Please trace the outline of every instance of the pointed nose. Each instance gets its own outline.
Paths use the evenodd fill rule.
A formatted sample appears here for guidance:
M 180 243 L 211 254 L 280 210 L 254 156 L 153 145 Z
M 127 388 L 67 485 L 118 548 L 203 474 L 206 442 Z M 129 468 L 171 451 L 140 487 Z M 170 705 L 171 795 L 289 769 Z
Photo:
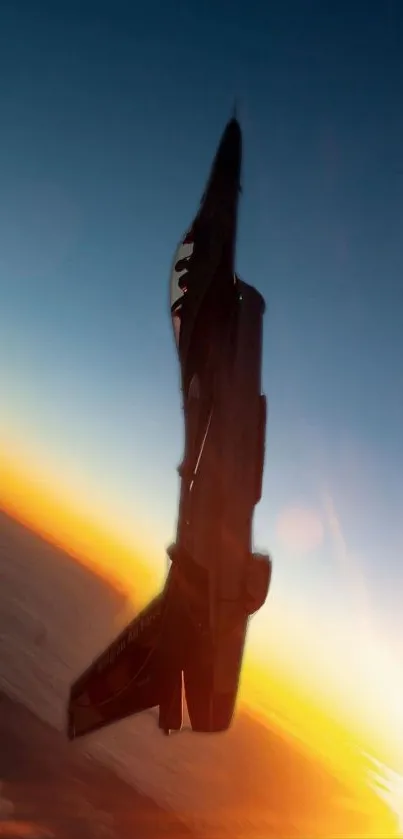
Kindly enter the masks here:
M 223 133 L 217 153 L 214 168 L 216 172 L 222 172 L 223 176 L 226 176 L 234 180 L 240 180 L 240 175 L 242 152 L 242 136 L 240 124 L 236 118 L 232 118 L 228 123 Z
M 236 116 L 233 116 L 229 121 L 225 129 L 224 128 L 224 132 L 223 139 L 227 135 L 232 138 L 233 143 L 235 141 L 241 142 L 241 129 L 240 124 Z
M 212 212 L 216 214 L 217 208 L 223 203 L 235 207 L 238 194 L 240 190 L 240 185 L 242 154 L 242 135 L 240 125 L 237 119 L 233 117 L 227 124 L 221 137 L 212 166 L 208 183 L 201 201 L 201 212 L 205 211 L 208 215 Z

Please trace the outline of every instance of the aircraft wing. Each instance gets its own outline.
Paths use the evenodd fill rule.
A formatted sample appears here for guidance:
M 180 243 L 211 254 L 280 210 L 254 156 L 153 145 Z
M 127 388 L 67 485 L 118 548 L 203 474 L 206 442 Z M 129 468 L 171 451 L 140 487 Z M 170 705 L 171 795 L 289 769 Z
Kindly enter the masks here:
M 68 734 L 70 740 L 79 737 L 136 713 L 159 704 L 161 691 L 159 661 L 159 643 L 164 611 L 164 592 L 151 602 L 120 634 L 109 646 L 75 682 L 71 688 L 68 707 Z

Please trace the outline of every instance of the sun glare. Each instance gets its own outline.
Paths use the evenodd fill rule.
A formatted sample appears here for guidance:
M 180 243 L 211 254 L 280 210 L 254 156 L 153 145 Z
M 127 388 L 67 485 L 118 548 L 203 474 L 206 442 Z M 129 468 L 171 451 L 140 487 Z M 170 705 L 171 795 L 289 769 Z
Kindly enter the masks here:
M 305 555 L 317 549 L 322 543 L 324 532 L 323 524 L 318 514 L 313 510 L 297 506 L 285 508 L 280 514 L 277 520 L 276 527 L 277 538 L 280 545 L 286 550 L 299 555 Z
M 337 701 L 332 704 L 330 694 L 319 690 L 320 674 L 310 661 L 300 668 L 295 666 L 299 646 L 295 649 L 295 625 L 285 636 L 281 655 L 271 655 L 269 643 L 262 658 L 262 644 L 256 644 L 248 647 L 242 678 L 241 701 L 249 707 L 256 716 L 276 727 L 310 753 L 315 755 L 351 784 L 361 789 L 369 788 L 371 782 L 363 746 L 359 744 L 355 735 L 353 717 L 343 719 L 341 709 L 336 713 Z M 141 603 L 154 594 L 160 582 L 154 565 L 149 566 L 142 555 L 131 546 L 123 543 L 87 510 L 79 510 L 69 503 L 62 493 L 54 491 L 49 482 L 13 463 L 0 453 L 0 507 L 11 515 L 36 531 L 124 589 Z M 280 530 L 291 545 L 294 536 L 294 526 L 299 535 L 304 534 L 303 547 L 307 550 L 318 544 L 322 537 L 320 521 L 304 512 L 288 511 L 280 522 Z M 270 637 L 277 637 L 276 645 L 282 645 L 282 625 L 285 619 L 276 618 L 276 607 L 272 606 L 270 622 Z M 401 795 L 397 775 L 387 788 L 393 790 L 395 804 Z M 367 750 L 372 752 L 372 745 L 366 740 Z M 385 756 L 378 754 L 382 761 Z

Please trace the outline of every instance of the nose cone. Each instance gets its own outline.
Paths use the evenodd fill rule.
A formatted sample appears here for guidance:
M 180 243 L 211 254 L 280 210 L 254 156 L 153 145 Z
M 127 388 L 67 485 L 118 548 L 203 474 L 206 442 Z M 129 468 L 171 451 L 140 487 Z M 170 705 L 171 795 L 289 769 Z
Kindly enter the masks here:
M 239 123 L 236 118 L 232 118 L 227 125 L 222 136 L 214 163 L 212 168 L 224 173 L 229 177 L 239 181 L 240 176 L 242 153 L 242 135 Z
M 241 166 L 242 160 L 242 134 L 239 122 L 236 118 L 232 118 L 227 124 L 222 135 L 212 166 L 208 183 L 201 204 L 201 210 L 205 207 L 210 208 L 213 203 L 222 200 L 236 203 L 237 196 L 240 189 Z
M 170 292 L 171 312 L 177 345 L 180 349 L 181 363 L 185 362 L 196 324 L 208 292 L 213 289 L 203 315 L 205 325 L 199 331 L 207 335 L 208 322 L 220 319 L 220 313 L 230 308 L 234 294 L 234 284 L 237 217 L 242 155 L 242 132 L 238 121 L 234 116 L 227 124 L 223 132 L 212 164 L 208 181 L 196 215 L 189 229 L 176 251 L 171 276 Z

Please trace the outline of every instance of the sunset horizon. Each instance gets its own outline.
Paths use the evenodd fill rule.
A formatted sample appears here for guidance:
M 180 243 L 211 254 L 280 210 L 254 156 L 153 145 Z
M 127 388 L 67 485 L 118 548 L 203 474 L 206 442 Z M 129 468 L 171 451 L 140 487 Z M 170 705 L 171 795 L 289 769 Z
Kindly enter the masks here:
M 248 627 L 235 723 L 220 740 L 185 730 L 177 737 L 160 738 L 154 712 L 109 727 L 85 742 L 136 787 L 144 781 L 146 794 L 201 817 L 204 804 L 210 813 L 199 839 L 213 835 L 239 798 L 239 839 L 309 837 L 318 820 L 314 839 L 335 835 L 387 837 L 398 819 L 403 834 L 403 475 L 402 184 L 403 5 L 398 2 L 359 4 L 339 2 L 205 3 L 196 8 L 179 0 L 170 5 L 154 0 L 137 9 L 127 0 L 36 1 L 0 4 L 0 51 L 2 66 L 2 140 L 0 147 L 0 505 L 4 543 L 1 547 L 0 650 L 2 687 L 50 726 L 75 732 L 74 680 L 164 585 L 169 568 L 168 545 L 184 546 L 209 576 L 211 611 L 233 596 L 214 589 L 209 530 L 198 538 L 212 511 L 224 560 L 239 576 L 226 576 L 228 588 L 241 595 L 244 576 L 263 570 L 252 605 L 263 602 L 270 564 L 246 565 L 249 552 L 271 556 L 272 570 L 266 603 L 254 613 Z M 206 407 L 201 448 L 193 437 L 191 395 Z M 189 488 L 194 526 L 188 546 L 182 538 L 184 485 Z M 228 507 L 221 503 L 221 479 L 216 482 L 217 461 L 228 477 Z M 104 702 L 119 714 L 125 702 L 115 695 Z M 128 654 L 116 677 L 123 680 L 134 660 Z M 81 725 L 106 722 L 98 708 Z M 229 378 L 226 346 L 236 347 Z M 207 728 L 212 728 L 213 709 L 206 700 Z M 249 822 L 257 807 L 267 821 Z M 69 757 L 76 746 L 59 739 Z
M 332 703 L 330 707 L 313 694 L 321 675 L 314 672 L 312 681 L 300 682 L 285 648 L 281 665 L 273 658 L 264 663 L 252 643 L 248 643 L 241 681 L 239 708 L 244 707 L 266 726 L 273 727 L 300 744 L 313 757 L 317 758 L 351 784 L 366 788 L 374 764 L 388 760 L 388 748 L 382 748 L 382 732 L 377 732 L 367 739 L 364 732 L 357 734 L 352 720 L 346 720 L 341 709 Z M 128 541 L 123 540 L 94 513 L 90 516 L 87 509 L 83 516 L 61 487 L 51 492 L 48 475 L 41 484 L 38 472 L 27 470 L 0 451 L 0 472 L 2 479 L 0 490 L 0 509 L 12 518 L 61 550 L 96 574 L 104 578 L 107 583 L 128 595 L 133 603 L 133 613 L 161 588 L 161 573 Z M 269 602 L 264 611 L 271 611 Z

